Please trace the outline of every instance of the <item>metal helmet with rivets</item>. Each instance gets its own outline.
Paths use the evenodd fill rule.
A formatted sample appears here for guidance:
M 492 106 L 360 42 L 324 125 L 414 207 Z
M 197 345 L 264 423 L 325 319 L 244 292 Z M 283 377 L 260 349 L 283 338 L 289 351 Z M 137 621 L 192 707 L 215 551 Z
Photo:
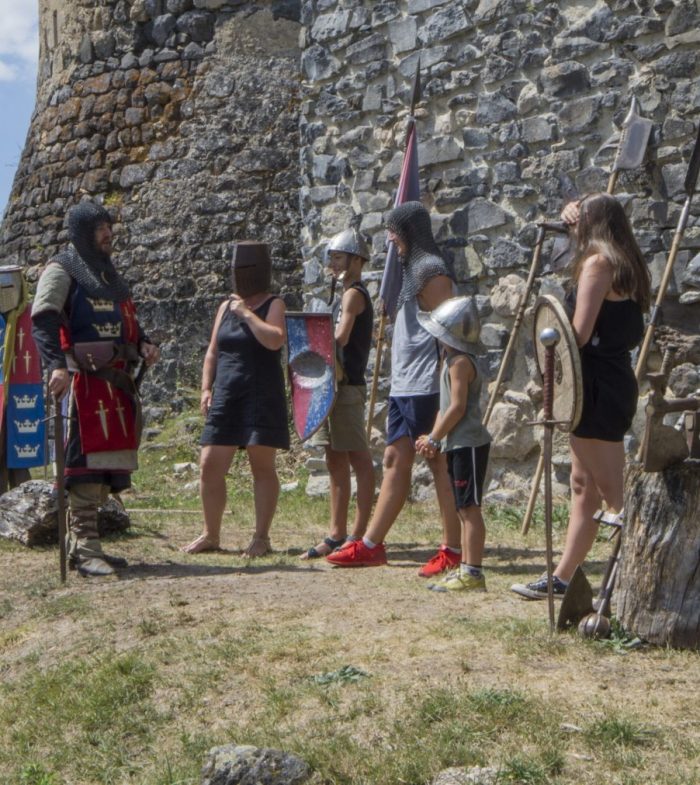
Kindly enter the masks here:
M 421 326 L 443 343 L 459 351 L 473 353 L 477 351 L 480 332 L 480 322 L 477 307 L 472 297 L 460 296 L 446 300 L 431 312 L 418 312 L 418 319 Z
M 367 261 L 370 257 L 369 249 L 367 244 L 360 232 L 353 228 L 348 228 L 337 234 L 328 242 L 326 252 L 328 256 L 332 252 L 340 252 L 358 256 Z

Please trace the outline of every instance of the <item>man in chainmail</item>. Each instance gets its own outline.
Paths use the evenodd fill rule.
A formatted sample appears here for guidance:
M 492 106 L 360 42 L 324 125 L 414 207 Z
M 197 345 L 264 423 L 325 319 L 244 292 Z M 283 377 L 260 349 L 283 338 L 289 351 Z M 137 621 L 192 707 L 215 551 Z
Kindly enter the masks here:
M 140 435 L 140 403 L 131 372 L 142 359 L 148 366 L 157 361 L 160 352 L 144 334 L 138 322 L 127 285 L 112 264 L 112 222 L 109 213 L 97 203 L 82 202 L 71 210 L 68 217 L 69 248 L 50 260 L 40 278 L 32 310 L 33 334 L 48 372 L 50 393 L 61 400 L 69 393 L 65 480 L 69 498 L 69 564 L 84 576 L 110 575 L 117 568 L 126 566 L 126 560 L 103 553 L 97 527 L 97 511 L 110 492 L 117 493 L 130 486 L 130 473 L 136 466 L 136 452 Z
M 392 340 L 392 366 L 383 478 L 378 500 L 366 536 L 345 546 L 326 558 L 337 567 L 386 565 L 384 540 L 410 493 L 412 469 L 416 453 L 415 442 L 419 435 L 431 432 L 439 407 L 439 356 L 437 342 L 417 321 L 418 310 L 430 311 L 455 294 L 454 278 L 435 243 L 429 213 L 420 202 L 411 201 L 394 208 L 387 217 L 388 238 L 395 243 L 401 260 L 403 276 Z M 424 577 L 431 577 L 460 564 L 460 527 L 444 456 L 438 451 L 428 462 L 434 479 L 442 520 L 443 542 L 437 553 L 418 573 Z

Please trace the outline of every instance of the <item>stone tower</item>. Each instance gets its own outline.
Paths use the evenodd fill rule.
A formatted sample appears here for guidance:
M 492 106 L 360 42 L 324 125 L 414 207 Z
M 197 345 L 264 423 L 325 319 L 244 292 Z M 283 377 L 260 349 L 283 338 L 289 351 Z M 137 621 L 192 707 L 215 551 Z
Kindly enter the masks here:
M 17 262 L 28 268 L 30 280 L 65 241 L 64 220 L 68 208 L 87 195 L 104 202 L 115 218 L 117 264 L 130 281 L 144 321 L 155 340 L 161 342 L 165 360 L 160 375 L 162 395 L 171 393 L 177 381 L 194 381 L 217 303 L 228 290 L 228 259 L 235 239 L 262 238 L 271 244 L 278 285 L 292 302 L 299 261 L 298 167 L 299 29 L 297 3 L 193 0 L 40 0 L 40 56 L 36 108 L 1 230 L 0 247 L 4 263 Z

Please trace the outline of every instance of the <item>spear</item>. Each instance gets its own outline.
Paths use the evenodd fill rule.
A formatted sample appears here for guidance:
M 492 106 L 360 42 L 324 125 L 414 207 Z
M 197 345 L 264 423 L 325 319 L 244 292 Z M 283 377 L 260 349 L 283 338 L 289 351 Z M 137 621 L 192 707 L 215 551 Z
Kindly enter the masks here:
M 639 383 L 645 370 L 647 357 L 655 330 L 660 317 L 660 307 L 665 295 L 683 234 L 687 225 L 691 203 L 697 184 L 698 176 L 700 169 L 700 124 L 684 183 L 685 201 L 678 221 L 671 248 L 659 287 L 655 303 L 652 310 L 642 346 L 639 353 L 635 374 Z
M 633 97 L 628 111 L 619 134 L 613 134 L 599 149 L 596 155 L 617 143 L 617 151 L 612 165 L 607 188 L 607 194 L 613 194 L 621 171 L 635 169 L 640 166 L 643 160 L 653 124 L 651 120 L 641 117 L 638 112 L 639 107 L 636 97 Z M 521 534 L 525 535 L 529 530 L 539 490 L 544 467 L 544 457 L 541 452 L 536 468 L 530 495 L 523 520 Z
M 374 368 L 368 408 L 367 435 L 370 440 L 382 355 L 385 342 L 386 317 L 394 319 L 402 280 L 402 271 L 396 248 L 393 242 L 389 244 L 379 295 L 382 305 L 378 333 Z M 411 101 L 410 113 L 405 142 L 405 152 L 398 186 L 394 204 L 395 207 L 409 200 L 418 200 L 420 195 L 415 117 L 415 107 L 421 98 L 420 57 L 417 63 Z

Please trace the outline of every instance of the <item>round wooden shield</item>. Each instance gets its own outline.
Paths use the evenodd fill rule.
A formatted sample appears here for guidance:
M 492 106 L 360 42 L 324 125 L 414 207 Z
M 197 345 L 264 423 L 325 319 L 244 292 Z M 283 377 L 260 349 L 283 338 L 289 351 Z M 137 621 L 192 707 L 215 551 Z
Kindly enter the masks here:
M 552 295 L 543 295 L 538 298 L 534 306 L 533 337 L 538 371 L 543 375 L 545 349 L 539 339 L 541 332 L 546 328 L 555 328 L 561 337 L 555 349 L 553 419 L 557 421 L 559 429 L 566 432 L 574 430 L 579 423 L 583 402 L 582 375 L 579 350 L 567 313 L 561 303 Z

